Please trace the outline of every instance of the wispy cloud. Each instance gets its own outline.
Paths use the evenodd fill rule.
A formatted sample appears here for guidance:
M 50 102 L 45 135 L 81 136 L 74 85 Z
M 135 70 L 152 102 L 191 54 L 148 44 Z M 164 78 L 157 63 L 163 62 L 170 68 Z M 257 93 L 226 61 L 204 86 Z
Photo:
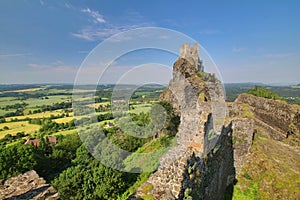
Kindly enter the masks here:
M 45 64 L 31 63 L 27 64 L 27 66 L 33 69 L 38 70 L 56 72 L 61 71 L 65 71 L 74 72 L 77 70 L 74 67 L 64 64 L 62 61 L 58 60 L 50 64 Z
M 82 9 L 81 12 L 86 13 L 91 17 L 93 22 L 97 24 L 98 23 L 104 23 L 106 22 L 104 18 L 98 11 L 94 11 L 89 8 L 84 8 L 86 9 Z
M 17 57 L 31 56 L 33 54 L 29 53 L 15 53 L 13 54 L 0 54 L 0 58 Z
M 121 25 L 119 24 L 113 24 L 106 20 L 105 20 L 103 15 L 102 15 L 97 11 L 95 11 L 89 8 L 84 8 L 86 9 L 79 10 L 83 13 L 87 13 L 92 19 L 93 20 L 89 20 L 93 23 L 84 27 L 78 31 L 70 34 L 73 35 L 71 36 L 89 41 L 103 40 L 115 34 L 132 29 L 142 27 L 151 26 L 155 25 L 153 23 L 145 21 L 142 15 L 141 15 L 137 12 L 135 12 L 131 11 L 126 17 L 126 22 L 122 23 Z M 129 38 L 123 38 L 127 40 Z
M 245 47 L 235 47 L 231 50 L 236 53 L 240 53 L 245 51 L 248 49 Z
M 68 2 L 64 2 L 64 6 L 69 9 L 74 9 L 74 6 Z
M 44 5 L 45 4 L 43 0 L 40 0 L 40 3 L 43 7 Z
M 113 28 L 115 27 L 110 28 L 106 28 L 94 27 L 88 26 L 90 27 L 86 27 L 78 31 L 78 33 L 71 33 L 72 36 L 83 39 L 89 41 L 94 41 L 98 39 L 103 39 L 108 37 L 121 31 L 120 30 L 119 28 Z
M 31 63 L 27 64 L 28 67 L 36 69 L 43 69 L 50 68 L 50 66 L 48 65 L 38 64 L 34 63 Z

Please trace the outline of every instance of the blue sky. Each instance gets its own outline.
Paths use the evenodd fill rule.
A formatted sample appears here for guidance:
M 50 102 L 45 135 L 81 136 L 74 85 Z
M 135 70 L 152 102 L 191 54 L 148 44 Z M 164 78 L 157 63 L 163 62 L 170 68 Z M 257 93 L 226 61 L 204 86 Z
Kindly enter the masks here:
M 187 1 L 155 0 L 151 1 L 131 0 L 92 0 L 88 1 L 44 0 L 1 0 L 0 5 L 0 83 L 72 83 L 80 66 L 90 51 L 105 39 L 120 32 L 142 27 L 163 27 L 181 32 L 191 37 L 200 43 L 207 51 L 217 65 L 225 82 L 254 82 L 277 83 L 299 82 L 300 68 L 300 24 L 300 1 L 266 1 Z M 144 62 L 161 62 L 170 66 L 176 59 L 174 55 L 163 53 L 160 58 L 157 53 L 147 56 L 143 60 L 143 51 L 116 62 L 119 67 L 140 64 Z

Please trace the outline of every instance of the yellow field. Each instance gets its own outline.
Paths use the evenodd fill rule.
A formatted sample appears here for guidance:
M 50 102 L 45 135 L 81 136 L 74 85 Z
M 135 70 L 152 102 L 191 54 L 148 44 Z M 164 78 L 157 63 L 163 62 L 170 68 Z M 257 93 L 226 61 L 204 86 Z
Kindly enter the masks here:
M 67 117 L 66 117 L 52 120 L 58 123 L 67 123 L 74 119 L 74 117 L 73 116 Z
M 48 111 L 40 113 L 33 114 L 21 116 L 10 117 L 6 118 L 6 121 L 11 121 L 11 119 L 24 119 L 28 117 L 29 118 L 46 118 L 51 116 L 52 115 L 56 116 L 62 114 L 63 112 L 63 110 L 57 110 L 53 111 Z M 73 113 L 69 113 L 69 116 L 73 116 Z
M 98 103 L 90 104 L 87 106 L 97 108 L 101 105 L 105 105 L 103 106 L 110 104 L 110 102 L 102 102 Z
M 0 92 L 0 94 L 4 93 L 15 92 L 30 92 L 35 91 L 42 90 L 46 89 L 44 87 L 41 87 L 37 88 L 31 88 L 20 90 L 12 90 L 8 91 Z
M 29 124 L 28 121 L 20 121 L 22 122 L 17 122 L 1 123 L 0 125 L 0 129 L 4 129 L 5 125 L 6 126 L 10 129 L 6 130 L 4 130 L 0 132 L 0 139 L 4 137 L 7 134 L 16 135 L 16 133 L 20 132 L 24 132 L 26 134 L 33 134 L 34 132 L 39 130 L 40 126 L 38 125 L 33 124 Z

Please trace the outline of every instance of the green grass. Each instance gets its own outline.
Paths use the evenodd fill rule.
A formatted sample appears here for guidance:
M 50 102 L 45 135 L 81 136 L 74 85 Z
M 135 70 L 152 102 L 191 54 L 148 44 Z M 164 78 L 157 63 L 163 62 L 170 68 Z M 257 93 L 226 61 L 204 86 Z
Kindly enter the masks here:
M 16 100 L 18 99 L 15 97 L 0 97 L 0 102 L 6 102 Z
M 24 102 L 30 105 L 26 106 L 28 107 L 39 107 L 45 105 L 51 105 L 55 103 L 58 103 L 63 102 L 71 98 L 71 95 L 55 95 L 53 96 L 48 96 L 47 95 L 48 99 L 36 98 L 29 99 L 22 101 Z
M 121 200 L 127 200 L 129 196 L 135 193 L 140 186 L 148 180 L 151 174 L 152 173 L 141 173 L 138 177 L 136 182 L 120 196 L 116 199 Z
M 129 112 L 137 114 L 142 112 L 146 113 L 150 111 L 151 109 L 152 104 L 138 104 L 140 105 L 135 105 L 131 106 L 135 109 L 130 109 L 130 110 Z
M 40 98 L 32 98 L 24 100 L 18 100 L 17 98 L 9 97 L 1 97 L 0 100 L 0 107 L 4 107 L 8 105 L 13 105 L 19 103 L 25 103 L 29 104 L 25 107 L 30 108 L 40 107 L 44 105 L 51 105 L 55 103 L 58 103 L 63 102 L 71 98 L 71 95 L 58 95 L 50 96 L 44 95 L 48 97 L 48 99 Z
M 15 112 L 17 110 L 8 110 L 8 111 L 0 109 L 0 116 L 3 116 L 7 113 L 11 112 Z
M 8 105 L 13 105 L 17 103 L 22 103 L 22 101 L 17 99 L 18 98 L 12 97 L 1 97 L 0 100 L 0 108 L 4 107 Z
M 146 172 L 151 172 L 155 170 L 156 170 L 159 165 L 159 161 L 163 154 L 167 152 L 171 147 L 176 145 L 177 143 L 176 139 L 174 138 L 170 138 L 162 137 L 160 138 L 152 141 L 139 148 L 137 151 L 129 156 L 124 160 L 125 168 L 128 172 L 134 169 L 139 168 Z
M 75 129 L 73 130 L 66 130 L 57 132 L 51 135 L 65 135 L 77 133 L 77 130 Z
M 152 194 L 146 194 L 148 195 L 144 195 L 138 199 L 145 200 L 154 200 L 154 198 Z
M 270 139 L 259 134 L 258 135 L 252 148 L 252 153 L 248 158 L 248 162 L 243 167 L 237 179 L 238 181 L 234 188 L 233 199 L 237 200 L 244 199 L 262 199 L 266 200 L 279 199 L 298 199 L 300 196 L 300 157 L 299 152 L 277 141 Z

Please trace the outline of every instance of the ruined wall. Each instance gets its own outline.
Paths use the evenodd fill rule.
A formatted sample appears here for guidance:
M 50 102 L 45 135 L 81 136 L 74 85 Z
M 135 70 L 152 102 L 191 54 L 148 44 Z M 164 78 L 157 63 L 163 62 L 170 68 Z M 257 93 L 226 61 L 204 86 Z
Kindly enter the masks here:
M 223 199 L 227 186 L 231 184 L 234 180 L 235 176 L 233 147 L 232 140 L 232 124 L 230 124 L 225 128 L 223 128 L 214 147 L 208 154 L 203 157 L 196 155 L 196 151 L 192 148 L 186 148 L 183 144 L 172 149 L 165 155 L 161 159 L 160 165 L 157 171 L 150 176 L 149 180 L 140 187 L 136 195 L 138 197 L 139 197 L 151 194 L 155 200 L 166 200 L 185 199 L 190 198 L 199 200 L 204 199 Z M 149 187 L 154 188 L 146 193 L 142 192 L 144 187 Z M 210 114 L 205 126 L 209 126 L 211 120 L 214 120 Z
M 190 196 L 194 199 L 224 199 L 224 195 L 227 187 L 234 182 L 235 177 L 234 160 L 233 155 L 232 132 L 232 128 L 230 123 L 227 128 L 223 128 L 222 132 L 215 147 L 203 158 L 201 173 L 196 178 L 195 183 L 195 187 L 192 191 Z
M 199 77 L 197 69 L 187 60 L 183 58 L 179 58 L 174 64 L 173 69 L 173 77 L 169 84 L 169 87 L 160 95 L 160 100 L 170 102 L 180 116 L 181 121 L 177 135 L 178 142 L 182 144 L 188 145 L 192 143 L 202 144 L 202 148 L 199 144 L 199 152 L 203 152 L 204 148 L 203 146 L 204 142 L 204 125 L 209 114 L 212 113 L 214 119 L 213 128 L 219 135 L 223 124 L 226 111 L 224 92 L 221 82 L 216 79 L 212 81 L 205 81 Z
M 270 128 L 278 130 L 276 131 L 270 131 L 271 135 L 270 136 L 274 139 L 278 140 L 282 140 L 286 138 L 288 132 L 291 132 L 299 137 L 300 129 L 300 107 L 296 105 L 287 104 L 287 103 L 264 98 L 251 95 L 247 94 L 242 94 L 236 99 L 235 103 L 243 103 L 247 104 L 251 106 L 256 118 L 264 123 L 257 122 L 269 129 L 271 129 L 266 127 L 267 126 L 272 127 Z
M 254 134 L 255 132 L 254 127 L 254 123 L 253 119 L 245 118 L 236 118 L 232 120 L 232 130 L 233 128 L 232 137 L 234 149 L 234 165 L 236 172 L 236 174 L 239 174 L 240 170 L 244 164 L 245 164 L 247 155 L 249 155 L 253 141 Z
M 141 186 L 136 193 L 136 197 L 147 195 L 152 195 L 154 199 L 183 199 L 191 195 L 196 196 L 195 191 L 199 189 L 199 181 L 205 183 L 199 195 L 200 199 L 208 197 L 214 198 L 223 197 L 229 178 L 227 177 L 234 177 L 233 156 L 233 150 L 231 140 L 231 126 L 228 128 L 222 128 L 225 116 L 226 108 L 224 92 L 221 82 L 215 78 L 204 80 L 199 74 L 199 69 L 194 61 L 198 58 L 197 45 L 191 50 L 188 45 L 182 45 L 180 58 L 174 63 L 173 70 L 173 76 L 168 87 L 160 96 L 160 101 L 166 101 L 172 104 L 180 118 L 180 122 L 176 136 L 178 145 L 169 150 L 160 160 L 160 165 L 156 172 L 151 175 L 148 181 Z M 149 187 L 153 188 L 145 194 L 145 188 Z M 209 157 L 204 156 L 207 153 Z

